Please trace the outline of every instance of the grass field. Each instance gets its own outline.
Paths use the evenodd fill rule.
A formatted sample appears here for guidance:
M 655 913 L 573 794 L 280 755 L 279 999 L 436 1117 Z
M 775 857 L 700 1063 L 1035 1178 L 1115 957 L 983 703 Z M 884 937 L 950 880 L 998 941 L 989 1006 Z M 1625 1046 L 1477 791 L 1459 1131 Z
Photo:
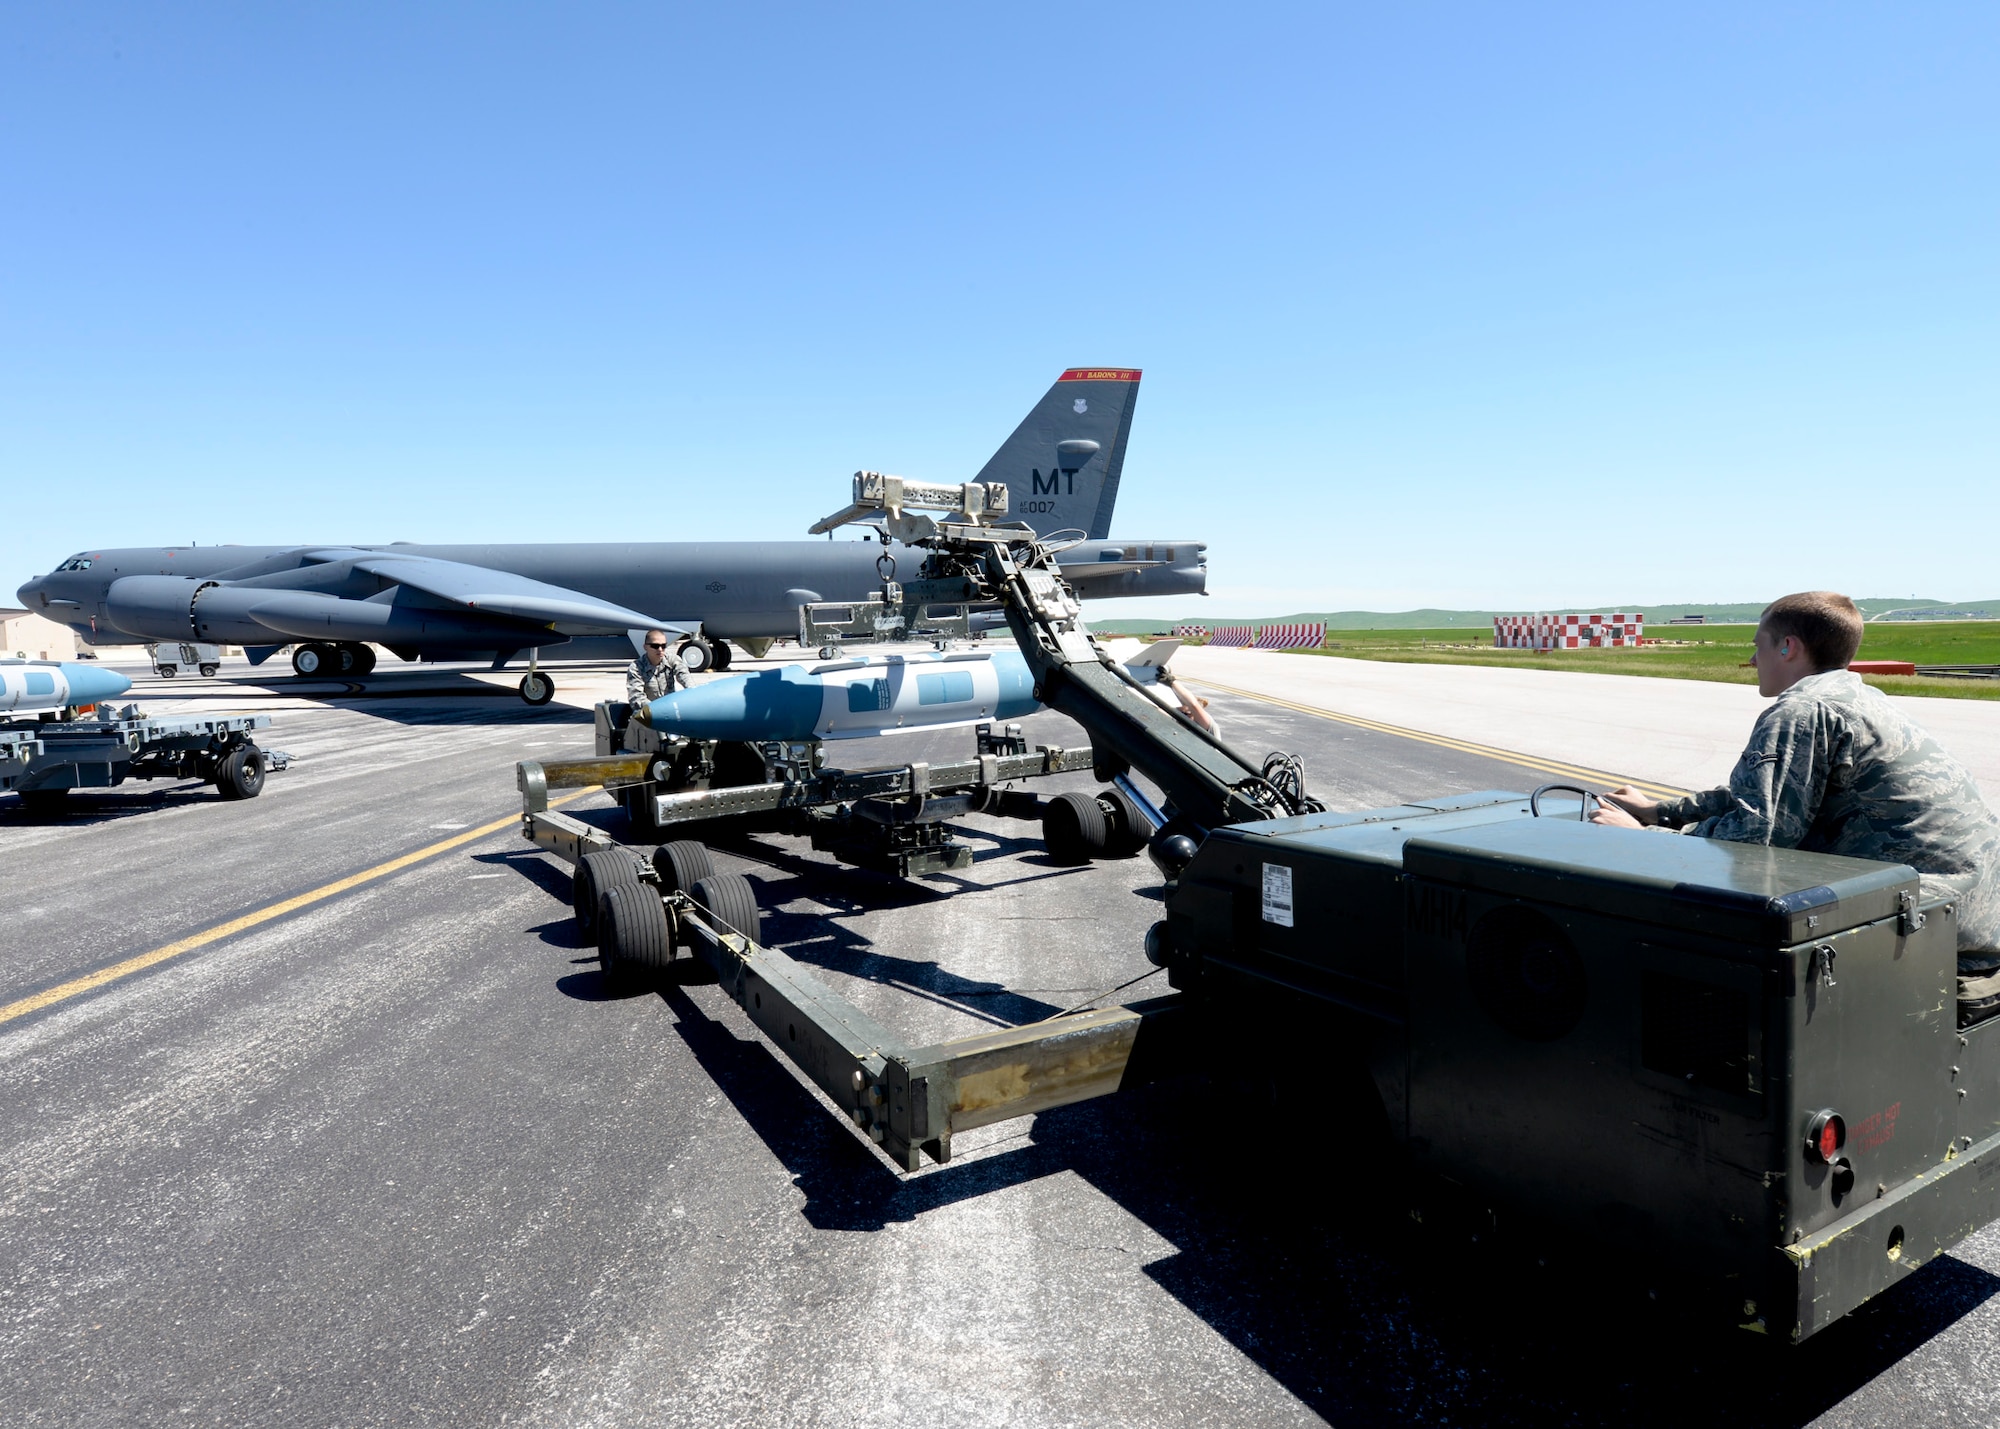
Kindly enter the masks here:
M 1581 671 L 1756 684 L 1756 672 L 1749 667 L 1754 627 L 1740 626 L 1648 627 L 1648 636 L 1692 643 L 1652 645 L 1631 649 L 1544 651 L 1496 649 L 1489 643 L 1471 644 L 1464 629 L 1404 630 L 1343 630 L 1329 632 L 1325 655 L 1415 663 L 1441 663 Z M 2000 622 L 1898 623 L 1870 624 L 1858 658 L 1932 664 L 2000 664 Z M 2000 700 L 2000 681 L 1932 677 L 1868 676 L 1867 681 L 1890 694 Z

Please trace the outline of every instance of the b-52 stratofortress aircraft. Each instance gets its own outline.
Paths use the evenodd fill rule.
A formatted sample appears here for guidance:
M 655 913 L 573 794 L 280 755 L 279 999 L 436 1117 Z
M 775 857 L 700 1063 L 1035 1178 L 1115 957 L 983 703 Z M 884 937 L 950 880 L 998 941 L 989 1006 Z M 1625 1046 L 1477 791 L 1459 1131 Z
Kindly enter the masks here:
M 292 643 L 294 670 L 302 676 L 369 673 L 376 643 L 406 660 L 491 659 L 496 670 L 526 650 L 531 662 L 520 692 L 533 705 L 553 697 L 553 684 L 533 666 L 537 652 L 559 647 L 566 658 L 622 657 L 632 652 L 636 632 L 658 627 L 683 635 L 682 654 L 692 668 L 727 668 L 732 640 L 759 655 L 776 638 L 796 635 L 801 604 L 863 600 L 881 585 L 875 540 L 718 542 L 132 548 L 81 552 L 18 590 L 22 604 L 70 626 L 89 645 L 192 640 L 243 645 L 254 664 Z M 1115 541 L 1108 538 L 1141 374 L 1137 369 L 1074 368 L 1065 372 L 974 479 L 1008 485 L 1012 511 L 1046 538 L 1072 531 L 1077 539 L 1059 557 L 1063 575 L 1085 597 L 1205 594 L 1205 544 L 1192 540 Z

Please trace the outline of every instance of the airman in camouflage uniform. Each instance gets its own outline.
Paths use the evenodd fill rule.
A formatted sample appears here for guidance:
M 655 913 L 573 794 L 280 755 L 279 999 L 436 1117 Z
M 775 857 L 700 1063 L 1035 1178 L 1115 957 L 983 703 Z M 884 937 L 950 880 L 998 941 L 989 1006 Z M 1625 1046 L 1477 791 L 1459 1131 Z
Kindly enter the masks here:
M 689 688 L 688 670 L 684 662 L 670 650 L 668 637 L 663 631 L 647 631 L 644 654 L 629 665 L 626 672 L 627 702 L 637 708 L 674 691 Z
M 1784 598 L 1767 609 L 1755 639 L 1761 692 L 1776 698 L 1760 717 L 1726 787 L 1656 804 L 1629 787 L 1614 791 L 1598 822 L 1654 825 L 1700 836 L 1901 863 L 1917 871 L 1923 900 L 1950 899 L 1956 904 L 1960 1003 L 1976 1016 L 2000 1008 L 2000 825 L 1969 772 L 1889 699 L 1846 668 L 1861 640 L 1861 616 L 1846 597 L 1818 591 Z
M 1812 674 L 1790 687 L 1761 715 L 1726 787 L 1659 804 L 1658 823 L 1694 835 L 1907 864 L 1920 874 L 1923 897 L 1956 900 L 1961 950 L 2000 949 L 2000 827 L 1970 773 L 1884 695 L 1849 671 Z

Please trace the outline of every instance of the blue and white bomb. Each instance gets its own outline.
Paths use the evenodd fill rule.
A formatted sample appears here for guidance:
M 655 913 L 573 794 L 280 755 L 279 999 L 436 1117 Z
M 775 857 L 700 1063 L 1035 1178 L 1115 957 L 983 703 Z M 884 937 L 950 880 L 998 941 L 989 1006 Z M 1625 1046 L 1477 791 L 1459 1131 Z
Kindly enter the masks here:
M 866 737 L 905 730 L 940 728 L 1022 718 L 1041 709 L 1033 694 L 1033 678 L 1018 651 L 962 652 L 857 658 L 808 668 L 796 665 L 716 679 L 651 702 L 648 721 L 659 732 L 700 739 L 792 742 Z
M 0 660 L 0 713 L 56 710 L 72 707 L 87 707 L 130 691 L 132 681 L 117 672 L 83 663 L 61 662 L 39 662 Z
M 799 665 L 720 678 L 652 701 L 646 714 L 655 730 L 694 739 L 792 742 L 845 739 L 1024 718 L 1044 708 L 1035 698 L 1033 677 L 1018 649 L 1000 651 L 905 654 L 843 660 L 809 668 Z M 1170 639 L 1149 645 L 1125 665 L 1135 681 L 1168 710 L 1179 710 L 1179 703 L 1160 688 L 1162 671 L 1182 642 Z

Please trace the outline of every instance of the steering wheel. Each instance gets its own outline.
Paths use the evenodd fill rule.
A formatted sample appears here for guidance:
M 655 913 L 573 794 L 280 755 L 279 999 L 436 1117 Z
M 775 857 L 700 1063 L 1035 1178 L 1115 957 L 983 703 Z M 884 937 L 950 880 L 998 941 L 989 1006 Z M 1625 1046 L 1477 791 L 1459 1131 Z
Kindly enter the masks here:
M 1591 818 L 1593 805 L 1602 806 L 1603 800 L 1590 790 L 1578 786 L 1558 783 L 1548 783 L 1538 787 L 1530 794 L 1530 811 L 1533 816 L 1540 817 L 1539 800 L 1545 794 L 1552 792 L 1571 792 L 1580 796 L 1578 820 L 1587 823 Z

